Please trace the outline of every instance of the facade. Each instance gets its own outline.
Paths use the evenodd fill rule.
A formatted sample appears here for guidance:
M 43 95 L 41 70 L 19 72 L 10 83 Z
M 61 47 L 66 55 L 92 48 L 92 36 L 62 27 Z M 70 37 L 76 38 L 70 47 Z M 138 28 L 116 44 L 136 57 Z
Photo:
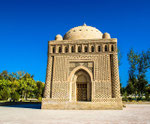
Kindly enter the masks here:
M 47 69 L 45 89 L 44 93 L 44 97 L 42 100 L 42 109 L 122 109 L 122 101 L 120 95 L 120 87 L 118 67 L 117 42 L 117 38 L 111 38 L 109 34 L 107 33 L 102 34 L 99 30 L 93 27 L 85 25 L 80 26 L 70 29 L 63 37 L 60 35 L 56 35 L 55 40 L 49 41 L 48 46 L 48 56 Z

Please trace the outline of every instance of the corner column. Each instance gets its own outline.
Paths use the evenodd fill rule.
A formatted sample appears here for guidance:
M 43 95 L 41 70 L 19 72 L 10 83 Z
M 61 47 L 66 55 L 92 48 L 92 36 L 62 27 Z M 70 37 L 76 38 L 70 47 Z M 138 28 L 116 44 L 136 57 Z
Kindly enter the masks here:
M 115 53 L 111 55 L 111 64 L 112 68 L 111 66 L 112 80 L 112 98 L 120 98 L 120 83 L 119 76 L 118 61 L 118 57 L 117 53 Z
M 49 54 L 48 52 L 48 57 L 47 66 L 46 79 L 45 87 L 44 92 L 44 98 L 50 98 L 51 82 L 51 77 L 52 73 L 51 75 L 52 71 L 52 59 L 53 59 Z

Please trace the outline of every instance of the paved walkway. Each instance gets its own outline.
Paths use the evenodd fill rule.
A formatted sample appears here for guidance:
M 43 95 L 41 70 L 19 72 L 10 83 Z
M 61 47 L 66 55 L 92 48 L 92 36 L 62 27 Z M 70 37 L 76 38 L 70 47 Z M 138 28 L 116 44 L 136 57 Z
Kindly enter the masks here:
M 140 104 L 136 105 L 130 104 L 132 105 L 128 105 L 122 110 L 43 110 L 39 109 L 40 105 L 36 105 L 36 108 L 34 105 L 22 106 L 24 105 L 17 106 L 13 106 L 5 107 L 1 106 L 0 109 L 0 124 L 71 124 L 98 124 L 150 124 L 150 104 Z

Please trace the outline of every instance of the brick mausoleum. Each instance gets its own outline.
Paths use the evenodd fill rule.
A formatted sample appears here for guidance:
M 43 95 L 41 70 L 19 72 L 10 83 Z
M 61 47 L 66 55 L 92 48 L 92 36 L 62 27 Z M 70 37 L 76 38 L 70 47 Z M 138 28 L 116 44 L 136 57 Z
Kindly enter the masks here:
M 63 37 L 57 34 L 55 40 L 48 42 L 48 56 L 47 69 L 45 89 L 44 93 L 44 97 L 42 100 L 42 109 L 122 109 L 122 101 L 120 95 L 120 87 L 118 67 L 117 42 L 117 38 L 111 38 L 108 33 L 102 33 L 97 29 L 93 27 L 85 25 L 80 26 L 70 29 Z

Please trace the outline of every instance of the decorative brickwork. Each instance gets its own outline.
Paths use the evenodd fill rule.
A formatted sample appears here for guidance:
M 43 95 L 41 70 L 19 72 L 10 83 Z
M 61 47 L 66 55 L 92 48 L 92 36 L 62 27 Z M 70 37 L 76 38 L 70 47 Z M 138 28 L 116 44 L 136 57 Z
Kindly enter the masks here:
M 120 98 L 120 83 L 119 78 L 118 63 L 118 58 L 117 54 L 113 54 L 112 56 L 111 54 L 111 60 L 112 58 L 111 63 L 112 61 L 112 67 L 111 65 L 112 69 L 112 97 L 115 98 Z
M 62 35 L 57 35 L 54 41 L 50 41 L 49 44 L 47 68 L 45 89 L 44 93 L 44 97 L 42 101 L 42 108 L 65 109 L 89 109 L 88 106 L 91 109 L 112 108 L 121 109 L 122 102 L 120 95 L 120 87 L 118 67 L 117 48 L 117 39 L 111 38 L 109 34 L 105 33 L 104 35 L 95 28 L 89 27 L 85 25 L 75 28 L 74 28 L 67 32 L 63 40 Z M 82 103 L 83 100 L 86 103 Z M 86 33 L 88 32 L 89 36 Z
M 50 98 L 50 91 L 51 89 L 50 90 L 51 86 L 51 80 L 52 76 L 51 78 L 52 74 L 52 65 L 53 59 L 50 55 L 48 58 L 47 67 L 46 80 L 44 94 L 44 98 Z
M 111 98 L 112 94 L 111 93 L 111 82 L 102 81 L 100 82 L 95 82 L 95 93 L 96 91 L 95 96 L 94 98 L 98 99 L 99 98 Z
M 52 96 L 52 98 L 57 99 L 64 99 L 68 98 L 69 100 L 69 83 L 67 82 L 58 82 L 60 81 L 56 82 L 57 81 L 53 82 Z

